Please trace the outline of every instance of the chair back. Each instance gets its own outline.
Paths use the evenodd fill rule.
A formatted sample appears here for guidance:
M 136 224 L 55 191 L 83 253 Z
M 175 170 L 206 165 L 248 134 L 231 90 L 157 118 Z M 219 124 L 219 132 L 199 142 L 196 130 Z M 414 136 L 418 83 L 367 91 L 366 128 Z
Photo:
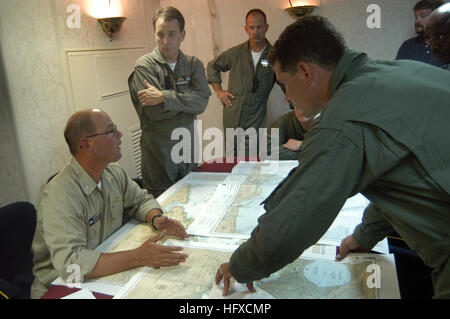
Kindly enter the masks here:
M 17 202 L 0 208 L 0 279 L 2 282 L 2 286 L 9 284 L 12 292 L 14 290 L 16 298 L 30 298 L 30 289 L 34 279 L 33 272 L 33 262 L 32 243 L 36 227 L 37 215 L 34 205 L 28 202 Z

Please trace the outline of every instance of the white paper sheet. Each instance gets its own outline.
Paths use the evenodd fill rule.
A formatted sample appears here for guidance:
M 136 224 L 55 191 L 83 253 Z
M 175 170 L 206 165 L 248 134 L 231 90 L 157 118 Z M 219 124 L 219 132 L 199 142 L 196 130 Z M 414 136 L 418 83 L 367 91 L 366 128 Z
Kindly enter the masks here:
M 85 288 L 82 289 L 76 292 L 61 298 L 62 299 L 96 299 L 95 297 L 89 289 Z

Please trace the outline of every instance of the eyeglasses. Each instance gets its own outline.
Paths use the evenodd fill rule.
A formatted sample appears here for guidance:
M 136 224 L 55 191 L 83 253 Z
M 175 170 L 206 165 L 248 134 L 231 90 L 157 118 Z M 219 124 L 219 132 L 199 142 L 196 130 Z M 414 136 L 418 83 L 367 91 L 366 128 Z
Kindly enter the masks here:
M 115 124 L 112 129 L 105 132 L 95 134 L 87 136 L 85 137 L 88 138 L 89 138 L 102 135 L 106 135 L 112 133 L 114 134 L 112 135 L 116 135 L 117 133 L 117 127 Z

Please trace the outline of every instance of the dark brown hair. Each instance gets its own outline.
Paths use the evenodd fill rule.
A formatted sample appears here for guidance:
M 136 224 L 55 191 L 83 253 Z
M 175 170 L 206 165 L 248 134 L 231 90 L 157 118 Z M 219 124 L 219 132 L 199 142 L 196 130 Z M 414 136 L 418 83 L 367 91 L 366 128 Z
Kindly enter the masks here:
M 278 61 L 283 72 L 295 72 L 296 65 L 301 61 L 317 64 L 324 69 L 330 71 L 334 69 L 343 55 L 346 48 L 345 41 L 341 35 L 331 24 L 326 18 L 319 16 L 312 15 L 298 20 L 287 27 L 282 33 L 271 49 L 268 59 L 272 66 Z
M 422 0 L 418 2 L 414 5 L 413 11 L 415 11 L 429 9 L 434 10 L 444 3 L 444 1 L 440 0 Z
M 158 9 L 155 14 L 155 15 L 152 20 L 154 29 L 156 30 L 156 21 L 160 18 L 161 18 L 166 21 L 177 20 L 180 28 L 180 32 L 183 32 L 185 27 L 185 21 L 183 16 L 179 10 L 171 6 L 166 6 L 168 7 L 163 7 Z

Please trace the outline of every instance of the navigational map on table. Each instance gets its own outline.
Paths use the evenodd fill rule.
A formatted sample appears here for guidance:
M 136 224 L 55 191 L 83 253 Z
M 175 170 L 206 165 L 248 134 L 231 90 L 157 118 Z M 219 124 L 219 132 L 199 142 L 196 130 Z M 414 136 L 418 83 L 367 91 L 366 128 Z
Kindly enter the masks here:
M 288 174 L 293 169 L 298 166 L 298 161 L 286 161 L 276 162 L 266 161 L 264 162 L 241 162 L 236 165 L 231 174 L 223 173 L 192 173 L 178 182 L 158 198 L 167 215 L 182 222 L 190 235 L 222 237 L 229 238 L 248 239 L 252 231 L 256 226 L 258 218 L 265 213 L 262 203 Z M 351 235 L 356 225 L 361 222 L 364 209 L 370 202 L 360 193 L 347 200 L 337 217 L 329 229 L 318 242 L 322 244 L 339 246 L 344 238 Z M 377 245 L 373 250 L 379 252 L 388 253 L 387 239 Z
M 189 177 L 180 181 L 158 198 L 167 214 L 172 217 L 181 220 L 187 229 L 188 233 L 194 235 L 236 238 L 249 238 L 251 232 L 256 225 L 258 217 L 265 212 L 261 202 L 266 199 L 283 178 L 288 175 L 289 171 L 298 165 L 298 161 L 286 161 L 284 162 L 244 162 L 237 165 L 231 174 L 217 173 L 190 173 Z
M 185 262 L 175 267 L 162 267 L 158 270 L 145 267 L 140 267 L 114 275 L 88 281 L 86 285 L 95 285 L 93 291 L 100 291 L 98 285 L 109 285 L 106 293 L 113 294 L 117 298 L 221 298 L 223 286 L 216 286 L 214 282 L 215 274 L 220 264 L 228 261 L 233 251 L 249 238 L 252 230 L 256 227 L 258 217 L 265 212 L 261 204 L 298 163 L 294 161 L 275 162 L 246 162 L 237 164 L 231 173 L 191 173 L 171 187 L 158 198 L 165 215 L 181 221 L 191 236 L 187 239 L 179 242 L 167 237 L 158 242 L 173 245 L 184 246 L 184 252 L 190 255 Z M 234 283 L 229 298 L 383 298 L 399 298 L 395 266 L 392 256 L 370 254 L 347 258 L 341 262 L 334 262 L 337 247 L 342 239 L 351 234 L 355 225 L 360 222 L 364 208 L 369 202 L 360 193 L 347 201 L 333 224 L 319 242 L 305 251 L 300 258 L 270 276 L 255 283 L 256 293 L 252 294 L 247 291 L 245 284 Z M 96 249 L 106 252 L 114 252 L 137 248 L 157 233 L 148 225 L 132 220 Z M 383 273 L 382 278 L 386 283 L 380 288 L 370 288 L 367 284 L 371 274 L 369 265 L 376 265 Z
M 253 283 L 257 293 L 251 293 L 247 291 L 245 284 L 233 283 L 228 296 L 222 297 L 223 282 L 218 287 L 215 283 L 215 275 L 220 264 L 228 261 L 235 247 L 230 246 L 229 251 L 215 249 L 213 245 L 205 245 L 201 248 L 195 248 L 195 244 L 191 246 L 185 243 L 186 247 L 183 252 L 189 255 L 186 261 L 178 266 L 155 269 L 149 268 L 139 271 L 114 298 L 147 299 L 190 299 L 211 298 L 218 299 L 222 298 L 241 299 L 271 299 L 275 298 L 288 299 L 379 299 L 383 292 L 388 299 L 398 297 L 394 286 L 375 282 L 381 280 L 381 276 L 375 277 L 373 269 L 384 269 L 384 279 L 396 282 L 395 273 L 395 267 L 388 256 L 369 254 L 352 254 L 340 262 L 300 257 L 292 263 L 274 273 L 269 277 Z M 166 244 L 175 245 L 184 245 L 181 241 L 170 241 Z

